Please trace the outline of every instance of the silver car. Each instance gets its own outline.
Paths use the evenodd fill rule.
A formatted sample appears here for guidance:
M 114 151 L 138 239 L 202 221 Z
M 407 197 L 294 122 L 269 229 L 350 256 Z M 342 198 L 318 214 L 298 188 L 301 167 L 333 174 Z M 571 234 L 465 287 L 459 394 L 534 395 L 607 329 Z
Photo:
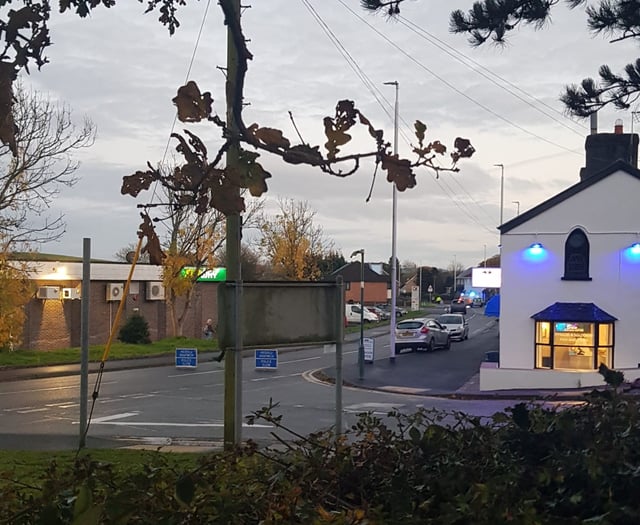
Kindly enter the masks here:
M 449 332 L 451 339 L 464 340 L 468 339 L 469 333 L 469 325 L 465 315 L 458 313 L 450 313 L 441 315 L 436 318 L 438 322 L 444 326 Z
M 395 333 L 396 338 L 395 345 L 396 354 L 402 350 L 408 348 L 415 351 L 421 349 L 427 351 L 431 351 L 437 348 L 442 348 L 446 350 L 450 349 L 450 335 L 446 328 L 433 318 L 415 318 L 401 321 L 397 323 Z

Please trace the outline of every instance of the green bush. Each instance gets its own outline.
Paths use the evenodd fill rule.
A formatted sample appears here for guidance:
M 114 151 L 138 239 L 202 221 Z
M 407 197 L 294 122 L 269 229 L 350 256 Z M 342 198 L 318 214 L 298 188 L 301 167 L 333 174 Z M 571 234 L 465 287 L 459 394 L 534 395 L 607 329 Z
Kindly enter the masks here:
M 130 316 L 120 330 L 117 338 L 124 343 L 137 344 L 147 344 L 151 343 L 148 323 L 144 317 L 137 313 Z
M 43 473 L 41 483 L 24 486 L 17 480 L 0 477 L 0 523 L 23 524 L 33 523 L 230 524 L 307 524 L 362 525 L 382 524 L 495 525 L 504 524 L 539 525 L 627 525 L 640 523 L 640 404 L 634 396 L 621 395 L 616 387 L 586 395 L 584 402 L 565 405 L 535 402 L 521 404 L 488 418 L 425 409 L 412 414 L 389 412 L 385 418 L 365 413 L 346 434 L 337 438 L 330 430 L 302 436 L 286 429 L 272 405 L 252 414 L 248 421 L 265 420 L 277 428 L 278 447 L 262 449 L 251 441 L 239 449 L 203 457 L 197 467 L 183 471 L 169 465 L 161 452 L 142 471 L 118 472 L 107 463 L 83 458 L 67 469 L 54 464 Z

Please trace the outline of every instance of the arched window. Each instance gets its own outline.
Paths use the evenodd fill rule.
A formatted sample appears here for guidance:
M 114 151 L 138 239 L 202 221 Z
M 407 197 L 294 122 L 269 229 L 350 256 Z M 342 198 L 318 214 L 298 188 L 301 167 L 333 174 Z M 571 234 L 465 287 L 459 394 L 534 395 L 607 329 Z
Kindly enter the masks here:
M 569 235 L 565 243 L 564 275 L 563 280 L 592 280 L 589 276 L 589 259 L 590 247 L 588 239 L 585 233 L 580 229 L 576 228 Z

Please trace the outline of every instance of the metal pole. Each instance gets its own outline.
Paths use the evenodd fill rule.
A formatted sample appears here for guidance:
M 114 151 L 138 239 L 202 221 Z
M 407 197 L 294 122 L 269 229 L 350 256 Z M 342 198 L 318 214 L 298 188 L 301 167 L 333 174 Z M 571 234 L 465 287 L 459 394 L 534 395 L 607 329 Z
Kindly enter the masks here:
M 421 264 L 419 271 L 419 309 L 421 309 L 422 299 L 422 266 Z
M 453 282 L 453 295 L 452 299 L 455 299 L 455 297 L 457 289 L 456 283 L 457 277 L 457 267 L 456 256 L 454 253 Z
M 241 443 L 242 413 L 242 362 L 241 311 L 242 287 L 240 266 L 241 224 L 241 217 L 238 213 L 226 217 L 226 236 L 227 280 L 235 282 L 234 293 L 234 344 L 233 349 L 225 353 L 224 408 L 224 445 L 227 450 Z M 236 76 L 238 68 L 238 53 L 234 43 L 231 29 L 228 29 L 227 36 L 226 116 L 228 130 L 232 137 L 238 134 L 238 130 L 233 108 L 234 108 L 237 95 Z M 226 169 L 235 169 L 239 164 L 239 143 L 232 143 L 226 154 Z M 235 18 L 240 19 L 240 0 L 231 0 Z M 239 198 L 239 189 L 235 189 L 235 193 Z
M 486 244 L 483 245 L 484 251 L 484 257 L 483 261 L 484 263 L 483 265 L 486 269 L 486 258 L 487 260 L 486 253 Z
M 360 335 L 358 353 L 358 360 L 359 378 L 361 381 L 364 377 L 364 304 L 364 266 L 365 250 L 363 249 L 352 252 L 351 257 L 359 254 L 361 256 L 360 283 L 360 307 L 361 311 L 360 318 Z
M 90 290 L 90 263 L 91 241 L 89 238 L 83 238 L 83 257 L 81 295 L 81 360 L 80 383 L 80 403 L 79 426 L 80 437 L 79 442 L 79 448 L 84 448 L 86 445 L 86 440 L 88 405 L 88 374 L 89 352 L 89 334 Z
M 343 381 L 343 349 L 345 312 L 344 297 L 344 291 L 343 278 L 338 275 L 336 288 L 337 292 L 336 302 L 338 306 L 336 318 L 336 332 L 337 336 L 336 347 L 336 359 L 335 366 L 336 370 L 335 387 L 335 402 L 336 406 L 335 413 L 335 433 L 337 439 L 342 433 L 342 411 L 343 401 L 342 397 Z
M 391 308 L 390 331 L 390 360 L 395 361 L 396 352 L 395 351 L 395 341 L 397 297 L 397 257 L 396 253 L 397 223 L 397 189 L 395 183 L 393 183 L 392 196 L 392 253 L 391 276 Z M 394 124 L 394 155 L 397 155 L 398 145 L 398 139 L 399 85 L 397 81 L 384 82 L 385 85 L 395 85 Z
M 520 201 L 513 201 L 511 202 L 517 205 L 517 212 L 516 216 L 519 216 L 520 205 Z
M 494 166 L 502 168 L 501 169 L 500 192 L 500 218 L 499 225 L 500 227 L 503 223 L 503 219 L 504 197 L 504 165 L 502 164 L 494 164 Z

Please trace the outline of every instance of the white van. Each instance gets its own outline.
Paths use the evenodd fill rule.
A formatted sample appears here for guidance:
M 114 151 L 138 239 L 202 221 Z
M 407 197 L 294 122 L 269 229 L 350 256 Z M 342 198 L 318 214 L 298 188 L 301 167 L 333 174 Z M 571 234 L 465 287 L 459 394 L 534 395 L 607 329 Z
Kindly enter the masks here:
M 347 323 L 360 323 L 361 319 L 361 308 L 360 304 L 345 304 L 345 317 Z M 378 316 L 374 313 L 365 308 L 364 311 L 364 322 L 378 322 L 379 320 Z

